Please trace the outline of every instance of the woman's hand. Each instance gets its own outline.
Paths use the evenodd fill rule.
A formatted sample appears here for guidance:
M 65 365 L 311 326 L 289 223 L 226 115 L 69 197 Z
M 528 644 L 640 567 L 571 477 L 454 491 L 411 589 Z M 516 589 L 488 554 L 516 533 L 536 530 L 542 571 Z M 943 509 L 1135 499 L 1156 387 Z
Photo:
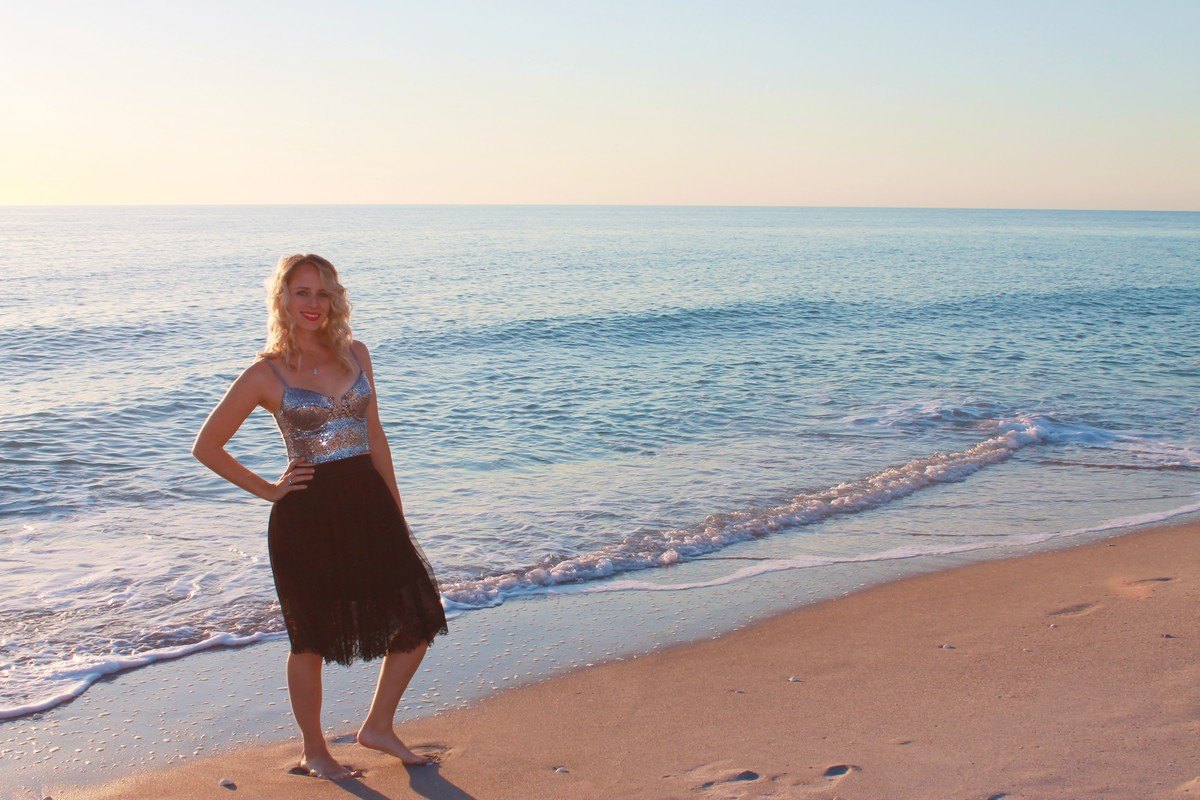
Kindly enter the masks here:
M 307 489 L 307 481 L 311 479 L 315 468 L 308 462 L 298 457 L 290 462 L 281 477 L 270 488 L 264 498 L 273 503 L 277 502 L 292 491 Z

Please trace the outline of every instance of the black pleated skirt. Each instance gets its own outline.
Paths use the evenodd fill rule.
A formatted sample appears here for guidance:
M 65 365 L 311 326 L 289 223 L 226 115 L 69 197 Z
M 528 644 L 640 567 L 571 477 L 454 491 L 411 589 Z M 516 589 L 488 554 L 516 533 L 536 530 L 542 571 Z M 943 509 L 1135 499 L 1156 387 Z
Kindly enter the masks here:
M 268 529 L 268 547 L 275 585 L 293 653 L 318 653 L 325 661 L 344 664 L 377 658 L 390 652 L 409 651 L 449 631 L 433 571 L 410 532 L 383 477 L 375 469 L 369 453 L 316 465 L 307 489 L 290 492 L 272 507 Z

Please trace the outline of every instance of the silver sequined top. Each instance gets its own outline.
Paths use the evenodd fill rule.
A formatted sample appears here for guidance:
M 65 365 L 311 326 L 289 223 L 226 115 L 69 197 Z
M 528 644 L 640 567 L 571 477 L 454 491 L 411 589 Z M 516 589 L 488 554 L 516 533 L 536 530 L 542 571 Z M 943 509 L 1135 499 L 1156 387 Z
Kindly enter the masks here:
M 366 416 L 372 387 L 361 366 L 358 377 L 352 386 L 339 398 L 335 399 L 317 391 L 289 385 L 279 370 L 267 360 L 268 365 L 284 385 L 281 406 L 275 417 L 288 451 L 289 461 L 298 457 L 312 463 L 321 463 L 343 459 L 369 452 L 368 424 Z

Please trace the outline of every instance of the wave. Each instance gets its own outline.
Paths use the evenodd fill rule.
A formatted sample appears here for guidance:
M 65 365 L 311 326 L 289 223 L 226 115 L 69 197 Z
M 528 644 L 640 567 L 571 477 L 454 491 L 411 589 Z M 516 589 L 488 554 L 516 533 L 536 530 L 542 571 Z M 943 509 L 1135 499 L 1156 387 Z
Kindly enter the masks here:
M 76 319 L 60 323 L 37 323 L 6 325 L 0 328 L 5 337 L 12 365 L 31 365 L 38 370 L 47 370 L 98 358 L 115 357 L 123 363 L 131 347 L 161 348 L 163 344 L 180 338 L 180 330 L 187 330 L 188 319 L 183 313 L 159 314 L 153 319 L 135 315 L 97 322 Z
M 1200 511 L 1200 502 L 1158 512 L 1112 519 L 1094 526 L 1060 531 L 1020 535 L 988 535 L 1002 540 L 997 542 L 977 542 L 933 548 L 900 547 L 878 553 L 847 557 L 825 557 L 806 555 L 780 559 L 768 559 L 717 578 L 705 581 L 670 584 L 633 580 L 610 581 L 593 586 L 579 587 L 576 591 L 586 593 L 621 591 L 675 591 L 732 584 L 756 576 L 773 572 L 850 563 L 900 560 L 933 555 L 948 555 L 990 549 L 1037 544 L 1050 540 L 1112 530 L 1132 528 L 1164 521 L 1171 518 Z M 969 535 L 954 534 L 955 539 Z
M 105 676 L 154 663 L 178 658 L 215 647 L 239 647 L 266 640 L 283 637 L 284 633 L 258 632 L 243 636 L 227 633 L 218 633 L 198 642 L 153 650 L 131 655 L 99 657 L 83 667 L 65 668 L 42 678 L 47 681 L 67 685 L 51 695 L 28 703 L 0 708 L 0 720 L 24 716 L 53 708 L 77 697 L 98 680 Z
M 1005 290 L 955 298 L 920 301 L 911 304 L 904 313 L 909 314 L 917 313 L 940 319 L 956 318 L 973 325 L 990 324 L 1006 325 L 1016 318 L 1038 318 L 1053 319 L 1060 325 L 1093 327 L 1106 324 L 1121 325 L 1133 318 L 1176 318 L 1189 325 L 1188 315 L 1200 300 L 1200 290 L 1193 286 L 1164 284 L 1158 285 L 1132 286 L 1103 286 L 1089 289 L 1076 286 L 1051 291 Z
M 794 328 L 800 320 L 821 321 L 811 329 L 812 336 L 824 336 L 825 326 L 843 324 L 852 314 L 866 312 L 874 303 L 788 298 L 768 298 L 692 307 L 657 307 L 634 312 L 622 311 L 585 315 L 567 315 L 538 318 L 521 318 L 475 325 L 455 324 L 406 331 L 403 336 L 380 340 L 380 347 L 401 349 L 409 355 L 441 355 L 450 350 L 486 350 L 511 346 L 527 348 L 536 343 L 553 344 L 556 348 L 592 350 L 600 342 L 622 345 L 717 334 L 725 336 L 742 332 L 756 336 L 771 328 Z
M 1034 413 L 1020 413 L 1005 417 L 995 403 L 970 400 L 959 402 L 937 401 L 915 404 L 857 418 L 891 427 L 914 426 L 944 428 L 947 423 L 991 434 L 988 438 L 964 450 L 936 453 L 823 489 L 801 493 L 781 506 L 711 515 L 695 527 L 639 533 L 589 553 L 571 556 L 550 556 L 541 563 L 442 586 L 447 608 L 468 609 L 499 605 L 505 598 L 544 592 L 559 586 L 599 580 L 623 573 L 689 561 L 737 543 L 846 514 L 868 511 L 926 488 L 962 480 L 981 469 L 1007 460 L 1020 448 L 1034 444 L 1100 447 L 1120 450 L 1146 461 L 1145 469 L 1200 469 L 1200 456 L 1188 448 L 1161 441 L 1155 435 L 1114 431 Z M 750 567 L 747 575 L 762 567 Z
M 1048 413 L 1035 411 L 1029 413 L 1038 420 L 1040 439 L 1043 443 L 1063 446 L 1070 445 L 1121 452 L 1137 460 L 1138 464 L 1124 465 L 1124 468 L 1165 469 L 1200 469 L 1200 453 L 1195 448 L 1167 441 L 1162 434 L 1147 431 L 1115 430 L 1082 422 L 1064 420 Z M 878 407 L 847 416 L 844 421 L 852 425 L 866 425 L 907 432 L 953 428 L 964 430 L 987 430 L 1010 412 L 1004 404 L 973 398 L 967 399 L 952 401 L 938 399 L 908 404 Z M 1111 467 L 1107 464 L 1078 462 L 1080 466 Z
M 1064 466 L 1081 467 L 1095 469 L 1138 471 L 1193 471 L 1200 470 L 1200 465 L 1192 464 L 1132 464 L 1092 462 L 1081 460 L 1059 459 L 1043 459 L 1039 463 L 1049 466 Z
M 1042 441 L 1048 433 L 1042 421 L 1025 414 L 1010 419 L 994 421 L 995 434 L 968 449 L 934 454 L 820 490 L 801 493 L 785 504 L 769 508 L 711 515 L 699 525 L 681 529 L 640 533 L 581 556 L 551 558 L 532 566 L 442 586 L 448 608 L 476 608 L 498 605 L 507 597 L 544 591 L 547 587 L 598 579 L 629 571 L 681 563 L 737 543 L 837 516 L 873 509 L 926 488 L 963 479 L 985 467 L 1009 459 L 1019 448 Z
M 760 338 L 768 330 L 785 329 L 818 339 L 831 337 L 843 330 L 860 330 L 865 320 L 871 328 L 909 326 L 922 319 L 958 320 L 953 324 L 977 326 L 990 319 L 1007 326 L 1015 318 L 1052 318 L 1062 325 L 1065 312 L 1078 324 L 1096 325 L 1098 317 L 1120 324 L 1131 316 L 1169 317 L 1187 321 L 1187 312 L 1200 301 L 1200 290 L 1191 287 L 1165 285 L 1040 292 L 1018 291 L 981 294 L 949 299 L 866 299 L 854 300 L 825 297 L 761 297 L 697 306 L 660 306 L 635 311 L 611 310 L 601 313 L 517 318 L 473 324 L 456 322 L 409 329 L 401 335 L 380 342 L 383 346 L 401 348 L 410 355 L 442 355 L 448 350 L 486 350 L 516 346 L 526 348 L 537 343 L 568 349 L 594 349 L 598 343 L 639 344 L 652 340 L 660 343 L 686 337 L 748 333 Z

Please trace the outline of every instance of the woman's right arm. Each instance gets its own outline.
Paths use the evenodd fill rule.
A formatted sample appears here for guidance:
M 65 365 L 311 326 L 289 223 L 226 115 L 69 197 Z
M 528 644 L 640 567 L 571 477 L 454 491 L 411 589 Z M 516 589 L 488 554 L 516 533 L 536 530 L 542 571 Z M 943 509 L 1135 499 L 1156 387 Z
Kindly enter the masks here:
M 254 409 L 262 403 L 266 388 L 263 372 L 267 369 L 257 364 L 247 369 L 235 380 L 219 403 L 209 415 L 196 438 L 192 451 L 194 457 L 222 477 L 241 488 L 263 499 L 274 503 L 291 491 L 306 488 L 305 482 L 312 476 L 312 467 L 298 460 L 291 462 L 279 481 L 272 483 L 246 468 L 225 450 L 225 446 Z

